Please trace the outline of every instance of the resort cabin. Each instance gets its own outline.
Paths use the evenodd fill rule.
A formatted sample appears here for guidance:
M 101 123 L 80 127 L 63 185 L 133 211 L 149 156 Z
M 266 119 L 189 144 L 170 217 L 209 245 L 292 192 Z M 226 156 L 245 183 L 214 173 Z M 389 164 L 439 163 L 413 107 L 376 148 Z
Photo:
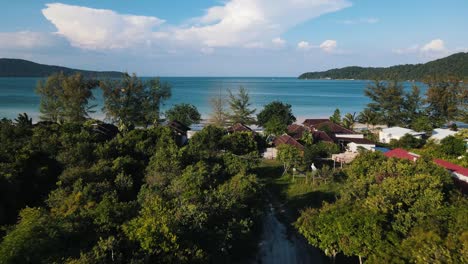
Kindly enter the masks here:
M 300 150 L 301 154 L 303 154 L 304 150 L 304 146 L 292 137 L 286 134 L 275 138 L 273 142 L 274 146 L 274 148 L 267 148 L 265 152 L 263 153 L 263 157 L 266 159 L 275 159 L 277 156 L 278 151 L 278 147 L 285 144 L 290 145 Z
M 457 132 L 450 129 L 437 128 L 433 130 L 432 133 L 431 137 L 429 139 L 436 141 L 434 142 L 439 142 L 445 138 L 451 136 L 453 136 L 458 133 Z
M 433 162 L 441 167 L 442 167 L 449 171 L 452 175 L 455 185 L 464 193 L 468 193 L 468 169 L 453 163 L 440 159 L 434 159 Z M 400 148 L 397 148 L 384 153 L 385 156 L 390 158 L 392 157 L 396 158 L 405 159 L 415 162 L 420 158 L 420 155 L 410 152 Z
M 248 132 L 254 134 L 255 134 L 255 131 L 249 127 L 244 124 L 240 123 L 237 123 L 232 126 L 227 128 L 227 132 L 230 134 L 237 132 Z
M 379 141 L 382 143 L 389 143 L 393 139 L 398 140 L 407 134 L 411 135 L 416 138 L 422 138 L 422 136 L 426 134 L 423 132 L 417 132 L 413 130 L 405 128 L 399 127 L 389 127 L 391 128 L 382 129 L 379 133 Z
M 310 133 L 310 129 L 307 127 L 297 124 L 292 124 L 287 127 L 288 135 L 289 135 L 295 139 L 298 140 L 302 139 L 303 135 L 305 131 L 309 131 Z

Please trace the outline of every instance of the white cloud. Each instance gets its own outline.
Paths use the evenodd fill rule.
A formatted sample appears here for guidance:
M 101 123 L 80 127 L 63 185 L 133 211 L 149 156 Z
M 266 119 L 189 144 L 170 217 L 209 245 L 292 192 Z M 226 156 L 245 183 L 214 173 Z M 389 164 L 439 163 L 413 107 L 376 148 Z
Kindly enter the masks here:
M 111 10 L 99 9 L 56 3 L 52 3 L 42 10 L 43 15 L 57 28 L 57 34 L 64 36 L 73 46 L 88 49 L 108 49 L 125 48 L 130 47 L 137 43 L 148 43 L 145 41 L 160 37 L 161 33 L 154 33 L 152 29 L 165 21 L 155 17 L 127 15 L 119 14 Z
M 354 19 L 339 21 L 339 23 L 347 25 L 362 24 L 374 24 L 379 22 L 380 21 L 378 18 L 370 17 L 368 18 L 364 18 Z
M 324 51 L 329 53 L 333 52 L 336 48 L 337 47 L 337 43 L 336 40 L 325 40 L 319 47 Z
M 435 39 L 424 45 L 421 49 L 422 52 L 442 52 L 446 51 L 445 44 L 443 40 L 439 39 Z
M 54 24 L 57 29 L 57 33 L 63 36 L 74 46 L 86 49 L 107 49 L 128 48 L 140 45 L 151 45 L 155 43 L 159 45 L 182 46 L 192 48 L 215 47 L 260 47 L 259 43 L 277 46 L 285 44 L 278 36 L 295 26 L 322 15 L 349 7 L 351 3 L 347 0 L 228 0 L 225 4 L 209 8 L 203 16 L 191 19 L 189 25 L 168 27 L 164 30 L 154 28 L 162 24 L 164 20 L 150 16 L 140 16 L 120 14 L 112 10 L 98 9 L 57 3 L 49 4 L 42 11 L 45 17 Z
M 276 46 L 279 47 L 283 47 L 286 43 L 287 42 L 283 39 L 279 37 L 272 39 L 272 43 Z
M 417 52 L 420 50 L 420 46 L 416 44 L 413 45 L 407 48 L 403 48 L 393 49 L 392 52 L 400 55 L 407 54 L 409 54 Z
M 27 49 L 37 49 L 54 46 L 59 41 L 52 33 L 47 33 L 24 31 L 19 32 L 0 32 L 0 49 L 10 49 L 14 50 Z
M 301 50 L 308 50 L 312 48 L 312 46 L 309 42 L 305 41 L 302 41 L 297 44 L 297 48 Z

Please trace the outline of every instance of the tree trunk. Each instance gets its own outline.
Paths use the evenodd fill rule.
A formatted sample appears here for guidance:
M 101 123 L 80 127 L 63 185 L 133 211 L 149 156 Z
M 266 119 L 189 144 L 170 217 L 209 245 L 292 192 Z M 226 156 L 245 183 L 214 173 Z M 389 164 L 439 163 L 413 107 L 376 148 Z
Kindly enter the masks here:
M 362 264 L 362 256 L 361 255 L 357 256 L 359 257 L 359 263 Z

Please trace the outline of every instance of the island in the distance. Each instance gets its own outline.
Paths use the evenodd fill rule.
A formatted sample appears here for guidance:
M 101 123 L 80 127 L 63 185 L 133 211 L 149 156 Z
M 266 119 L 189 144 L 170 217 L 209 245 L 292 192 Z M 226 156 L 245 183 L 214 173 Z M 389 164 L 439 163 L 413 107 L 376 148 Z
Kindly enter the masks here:
M 442 76 L 447 75 L 453 75 L 462 79 L 468 79 L 468 53 L 460 52 L 447 57 L 421 64 L 410 64 L 387 67 L 362 67 L 354 66 L 336 69 L 333 69 L 321 72 L 308 72 L 299 76 L 299 79 L 349 79 L 370 80 L 374 79 L 385 80 L 422 80 L 428 76 L 433 76 L 438 75 Z
M 68 75 L 69 74 L 80 73 L 84 76 L 88 78 L 117 78 L 122 77 L 123 73 L 115 71 L 94 71 L 74 69 L 65 67 L 41 64 L 25 60 L 20 59 L 0 58 L 0 77 L 46 77 L 54 73 L 61 72 Z

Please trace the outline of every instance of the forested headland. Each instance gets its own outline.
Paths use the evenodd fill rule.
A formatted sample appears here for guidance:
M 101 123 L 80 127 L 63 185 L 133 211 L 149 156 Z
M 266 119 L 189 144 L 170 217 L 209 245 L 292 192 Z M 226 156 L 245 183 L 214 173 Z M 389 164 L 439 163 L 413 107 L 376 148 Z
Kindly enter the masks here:
M 353 66 L 319 72 L 310 72 L 304 73 L 299 76 L 299 79 L 323 79 L 327 78 L 336 79 L 378 80 L 412 80 L 421 81 L 430 76 L 455 76 L 461 79 L 468 79 L 468 53 L 461 52 L 450 56 L 432 61 L 422 64 L 412 64 L 400 65 L 389 67 L 363 67 Z
M 79 73 L 86 77 L 93 78 L 118 78 L 123 76 L 123 72 L 109 71 L 94 71 L 74 69 L 60 66 L 46 65 L 33 62 L 25 60 L 19 59 L 0 58 L 0 77 L 47 77 L 55 73 L 62 72 L 66 74 L 70 74 Z

